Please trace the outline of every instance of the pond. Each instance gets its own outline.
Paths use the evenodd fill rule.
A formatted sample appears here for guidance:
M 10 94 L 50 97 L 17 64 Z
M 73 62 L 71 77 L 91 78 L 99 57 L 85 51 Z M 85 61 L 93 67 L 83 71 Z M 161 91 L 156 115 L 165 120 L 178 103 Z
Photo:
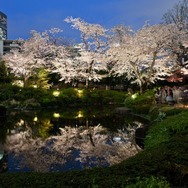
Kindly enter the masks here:
M 104 108 L 96 108 L 77 109 L 73 108 L 59 109 L 44 109 L 39 111 L 19 110 L 8 110 L 6 118 L 1 117 L 0 132 L 0 172 L 28 172 L 32 171 L 39 172 L 53 172 L 60 171 L 77 170 L 95 167 L 101 167 L 110 166 L 118 163 L 138 153 L 142 149 L 135 143 L 135 130 L 145 125 L 146 121 L 137 116 L 129 114 L 124 114 L 116 113 L 113 107 L 108 107 Z

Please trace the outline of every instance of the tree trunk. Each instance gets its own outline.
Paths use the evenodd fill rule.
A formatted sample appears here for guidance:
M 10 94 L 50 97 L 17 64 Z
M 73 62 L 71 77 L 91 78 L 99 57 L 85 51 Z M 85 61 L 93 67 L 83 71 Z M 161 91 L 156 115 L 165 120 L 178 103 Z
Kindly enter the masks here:
M 143 92 L 143 84 L 141 82 L 139 86 L 140 88 L 140 94 L 144 93 Z
M 25 78 L 23 80 L 23 87 L 25 88 L 27 85 L 28 80 L 29 79 Z
M 89 81 L 86 77 L 86 85 L 85 86 L 87 90 L 89 87 Z
M 148 87 L 151 83 L 151 79 L 153 72 L 153 68 L 155 64 L 157 56 L 157 51 L 153 52 L 153 57 L 151 65 L 149 69 L 148 77 L 147 77 L 146 82 L 146 86 L 148 89 Z

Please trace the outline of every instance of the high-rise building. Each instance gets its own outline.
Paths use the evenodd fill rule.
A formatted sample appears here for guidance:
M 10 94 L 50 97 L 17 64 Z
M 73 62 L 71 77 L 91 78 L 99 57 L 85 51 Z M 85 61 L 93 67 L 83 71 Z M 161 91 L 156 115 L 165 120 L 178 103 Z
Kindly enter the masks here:
M 1 56 L 6 53 L 9 52 L 10 52 L 11 49 L 15 48 L 19 48 L 20 42 L 15 40 L 8 40 L 7 37 L 7 17 L 5 13 L 4 15 L 4 13 L 0 11 L 0 56 Z
M 0 11 L 0 40 L 6 40 L 7 38 L 7 17 L 4 13 Z

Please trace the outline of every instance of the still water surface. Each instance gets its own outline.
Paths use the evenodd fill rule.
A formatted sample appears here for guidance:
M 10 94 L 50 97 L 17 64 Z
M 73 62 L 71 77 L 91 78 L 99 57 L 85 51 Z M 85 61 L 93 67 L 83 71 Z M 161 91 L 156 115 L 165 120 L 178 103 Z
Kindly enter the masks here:
M 145 122 L 140 118 L 130 114 L 120 114 L 114 113 L 114 107 L 105 107 L 107 108 L 99 109 L 77 109 L 71 108 L 50 110 L 30 111 L 8 111 L 5 122 L 1 121 L 1 125 L 0 156 L 0 172 L 25 172 L 29 171 L 44 172 L 66 171 L 71 170 L 105 166 L 116 164 L 134 155 L 140 150 L 139 146 L 135 144 L 134 134 L 136 129 L 143 126 Z

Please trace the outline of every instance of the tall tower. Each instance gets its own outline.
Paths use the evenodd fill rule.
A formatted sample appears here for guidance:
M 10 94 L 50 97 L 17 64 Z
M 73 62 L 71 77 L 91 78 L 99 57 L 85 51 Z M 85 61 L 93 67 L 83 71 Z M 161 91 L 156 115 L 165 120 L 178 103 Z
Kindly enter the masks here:
M 11 49 L 15 48 L 19 48 L 20 44 L 20 42 L 12 40 L 7 40 L 7 17 L 5 13 L 4 15 L 4 13 L 0 11 L 0 57 L 5 54 L 5 53 L 10 52 Z
M 0 40 L 6 40 L 7 38 L 7 17 L 4 13 L 0 11 Z

